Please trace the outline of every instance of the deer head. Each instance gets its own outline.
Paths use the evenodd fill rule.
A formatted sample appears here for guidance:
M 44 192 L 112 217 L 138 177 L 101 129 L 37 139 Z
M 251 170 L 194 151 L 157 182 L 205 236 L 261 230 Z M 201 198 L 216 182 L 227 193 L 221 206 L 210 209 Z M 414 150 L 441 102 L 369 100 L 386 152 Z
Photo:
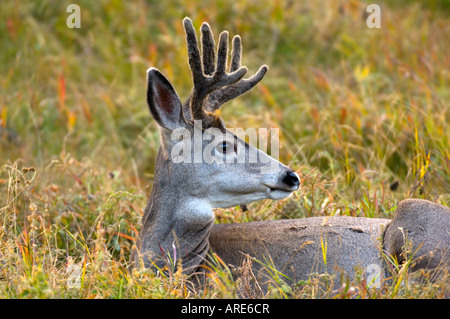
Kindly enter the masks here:
M 171 162 L 171 166 L 179 166 L 176 171 L 191 179 L 183 178 L 182 184 L 189 188 L 195 185 L 195 192 L 197 196 L 203 195 L 210 202 L 212 207 L 228 207 L 247 203 L 266 198 L 277 199 L 285 198 L 299 187 L 299 179 L 296 173 L 263 152 L 251 146 L 226 129 L 224 122 L 219 116 L 217 112 L 224 103 L 250 90 L 264 77 L 268 67 L 263 65 L 257 73 L 248 79 L 243 79 L 247 71 L 247 67 L 241 67 L 241 39 L 236 35 L 233 40 L 232 58 L 229 73 L 226 72 L 227 59 L 228 31 L 220 33 L 216 64 L 215 57 L 215 47 L 212 33 L 208 24 L 204 22 L 201 28 L 202 38 L 202 57 L 201 57 L 194 28 L 190 19 L 186 17 L 183 22 L 186 31 L 190 67 L 192 72 L 194 86 L 191 94 L 183 106 L 175 90 L 167 79 L 157 69 L 149 68 L 147 78 L 148 84 L 147 99 L 150 110 L 161 129 L 161 142 L 165 160 Z M 202 134 L 202 140 L 197 139 Z M 211 150 L 204 150 L 207 146 Z

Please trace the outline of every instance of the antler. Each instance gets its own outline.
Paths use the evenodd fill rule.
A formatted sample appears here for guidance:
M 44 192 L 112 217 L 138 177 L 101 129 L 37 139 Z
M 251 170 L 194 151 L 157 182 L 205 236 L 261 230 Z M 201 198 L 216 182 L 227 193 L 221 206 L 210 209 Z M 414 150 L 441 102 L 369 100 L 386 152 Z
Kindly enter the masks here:
M 257 73 L 247 79 L 243 79 L 248 70 L 245 66 L 240 67 L 241 59 L 241 39 L 238 35 L 233 38 L 232 56 L 229 73 L 226 72 L 228 44 L 228 31 L 223 31 L 219 37 L 219 43 L 217 51 L 217 65 L 215 62 L 215 45 L 212 32 L 210 27 L 207 23 L 203 23 L 201 27 L 202 57 L 200 55 L 196 34 L 191 20 L 186 17 L 183 22 L 186 33 L 188 50 L 189 62 L 193 78 L 194 86 L 191 95 L 184 105 L 185 112 L 184 112 L 186 119 L 201 120 L 204 128 L 214 126 L 224 130 L 224 125 L 220 118 L 215 113 L 223 104 L 252 89 L 257 83 L 261 81 L 268 69 L 266 65 L 261 66 Z

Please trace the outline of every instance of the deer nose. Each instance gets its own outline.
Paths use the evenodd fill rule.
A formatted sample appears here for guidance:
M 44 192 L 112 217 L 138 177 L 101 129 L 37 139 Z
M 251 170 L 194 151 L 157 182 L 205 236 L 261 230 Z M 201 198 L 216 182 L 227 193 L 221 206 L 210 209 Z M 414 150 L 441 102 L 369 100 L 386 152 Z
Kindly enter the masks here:
M 295 189 L 298 189 L 300 184 L 300 181 L 298 176 L 295 172 L 291 171 L 289 171 L 283 179 L 283 182 L 287 185 L 291 187 L 295 187 Z

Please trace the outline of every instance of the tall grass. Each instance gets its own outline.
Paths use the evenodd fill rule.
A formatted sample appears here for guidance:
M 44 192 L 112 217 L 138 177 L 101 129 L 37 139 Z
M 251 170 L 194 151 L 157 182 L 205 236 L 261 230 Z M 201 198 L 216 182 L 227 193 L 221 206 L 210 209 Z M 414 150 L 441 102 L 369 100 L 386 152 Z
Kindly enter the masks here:
M 366 1 L 242 1 L 190 2 L 189 6 L 180 1 L 77 1 L 81 9 L 81 29 L 69 29 L 66 25 L 68 1 L 6 1 L 1 2 L 0 22 L 0 296 L 14 298 L 129 298 L 236 297 L 247 283 L 232 280 L 231 271 L 219 260 L 212 266 L 207 289 L 200 292 L 186 289 L 186 280 L 180 272 L 167 276 L 144 270 L 128 273 L 126 268 L 131 248 L 140 228 L 140 218 L 152 185 L 154 162 L 159 142 L 157 127 L 148 112 L 145 100 L 145 70 L 151 66 L 159 68 L 172 82 L 180 96 L 186 97 L 191 87 L 181 19 L 190 15 L 196 27 L 208 20 L 216 34 L 224 29 L 243 38 L 243 63 L 255 72 L 263 62 L 271 66 L 267 77 L 252 92 L 224 106 L 222 114 L 229 127 L 279 127 L 281 134 L 281 161 L 296 169 L 302 180 L 302 188 L 289 199 L 281 202 L 263 201 L 249 205 L 247 210 L 236 208 L 217 211 L 217 222 L 241 222 L 270 219 L 334 215 L 392 217 L 398 202 L 407 197 L 426 198 L 448 206 L 450 198 L 449 60 L 447 40 L 450 36 L 449 2 L 381 1 L 382 29 L 367 29 L 365 22 Z M 438 283 L 410 284 L 407 272 L 399 272 L 392 285 L 382 290 L 367 291 L 363 282 L 348 283 L 338 291 L 331 290 L 330 278 L 318 277 L 288 288 L 279 277 L 267 297 L 349 297 L 372 298 L 441 297 Z

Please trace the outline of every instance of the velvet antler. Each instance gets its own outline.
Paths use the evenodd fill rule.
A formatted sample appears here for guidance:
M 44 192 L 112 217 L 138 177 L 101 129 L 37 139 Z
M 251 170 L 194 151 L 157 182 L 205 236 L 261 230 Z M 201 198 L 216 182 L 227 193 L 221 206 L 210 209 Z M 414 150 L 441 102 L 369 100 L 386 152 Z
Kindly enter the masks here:
M 268 69 L 266 65 L 261 66 L 257 73 L 248 79 L 243 79 L 248 70 L 245 66 L 240 66 L 241 62 L 241 39 L 238 35 L 233 38 L 232 56 L 231 60 L 229 73 L 226 72 L 228 47 L 228 32 L 224 31 L 220 34 L 216 61 L 215 46 L 212 32 L 210 26 L 206 23 L 202 23 L 201 30 L 202 56 L 200 54 L 196 34 L 192 22 L 189 18 L 185 18 L 183 22 L 186 33 L 189 61 L 190 66 L 193 78 L 194 86 L 190 96 L 184 105 L 185 110 L 184 115 L 189 120 L 202 120 L 202 124 L 204 128 L 213 126 L 224 130 L 225 126 L 223 122 L 215 112 L 225 103 L 250 90 L 263 78 Z

